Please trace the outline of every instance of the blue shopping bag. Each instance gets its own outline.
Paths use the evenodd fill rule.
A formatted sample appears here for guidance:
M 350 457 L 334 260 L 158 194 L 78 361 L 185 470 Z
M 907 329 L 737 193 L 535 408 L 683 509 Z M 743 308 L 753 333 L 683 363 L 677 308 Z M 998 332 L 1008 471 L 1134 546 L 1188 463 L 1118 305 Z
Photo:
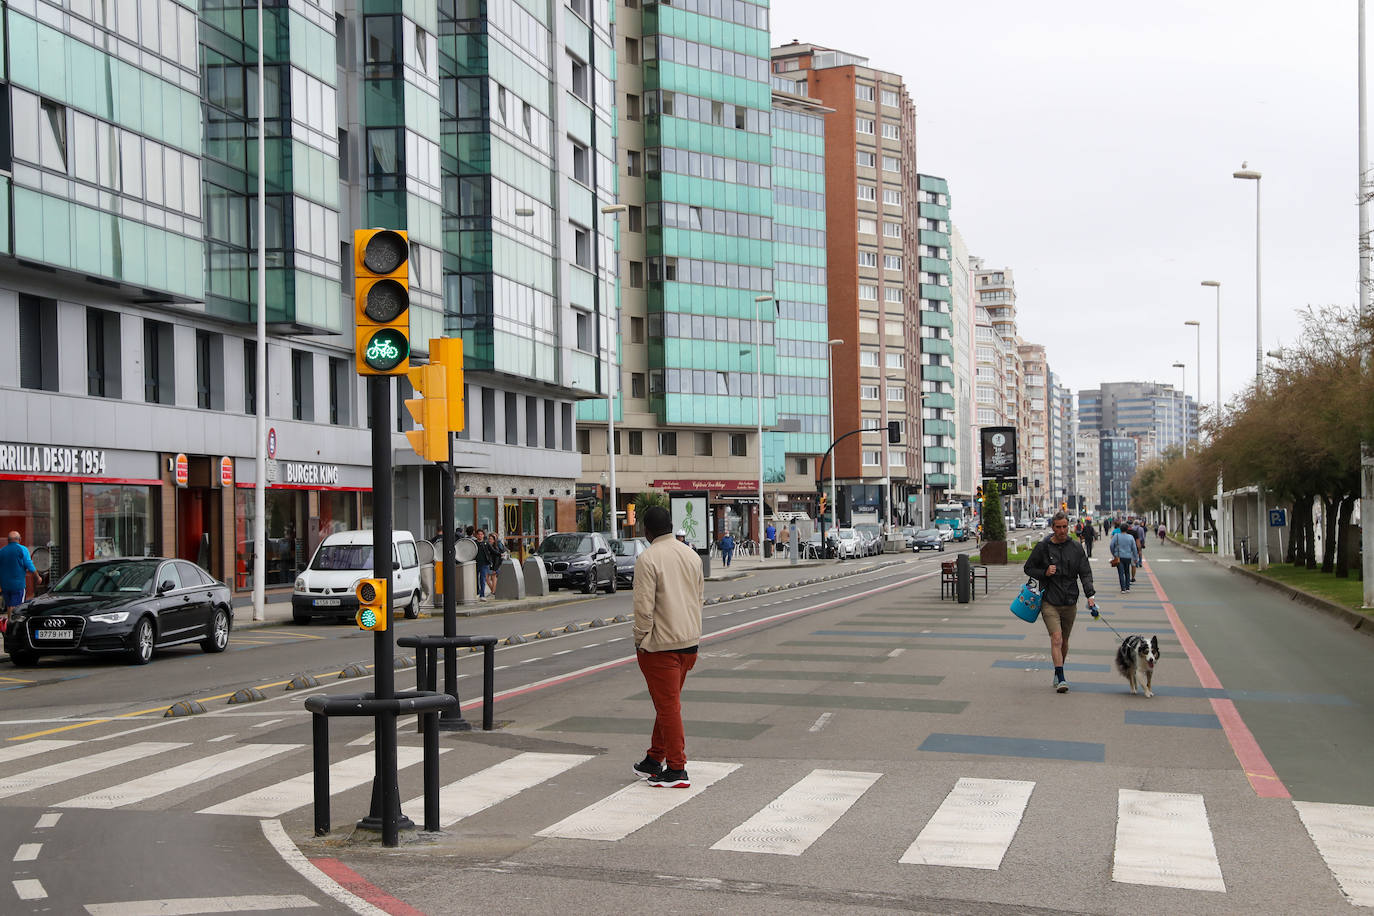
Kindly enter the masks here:
M 1035 622 L 1041 613 L 1042 596 L 1037 582 L 1033 579 L 1028 579 L 1027 583 L 1023 585 L 1015 599 L 1011 602 L 1010 609 L 1015 616 L 1029 623 Z

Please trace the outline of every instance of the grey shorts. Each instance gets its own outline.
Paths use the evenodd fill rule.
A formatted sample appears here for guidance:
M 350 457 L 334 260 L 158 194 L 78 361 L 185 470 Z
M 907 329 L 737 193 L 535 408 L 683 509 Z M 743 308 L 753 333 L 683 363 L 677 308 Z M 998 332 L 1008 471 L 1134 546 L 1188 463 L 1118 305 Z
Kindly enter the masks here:
M 1063 637 L 1066 641 L 1070 634 L 1076 618 L 1076 604 L 1064 606 L 1043 602 L 1041 616 L 1050 635 L 1062 632 Z

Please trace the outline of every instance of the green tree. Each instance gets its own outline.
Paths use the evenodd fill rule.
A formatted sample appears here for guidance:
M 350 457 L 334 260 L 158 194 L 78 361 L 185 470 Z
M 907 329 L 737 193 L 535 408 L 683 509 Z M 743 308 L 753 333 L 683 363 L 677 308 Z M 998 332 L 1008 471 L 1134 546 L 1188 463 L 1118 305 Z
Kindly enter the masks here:
M 1000 541 L 1006 539 L 1006 529 L 999 484 L 995 481 L 985 481 L 984 486 L 983 525 L 983 541 Z

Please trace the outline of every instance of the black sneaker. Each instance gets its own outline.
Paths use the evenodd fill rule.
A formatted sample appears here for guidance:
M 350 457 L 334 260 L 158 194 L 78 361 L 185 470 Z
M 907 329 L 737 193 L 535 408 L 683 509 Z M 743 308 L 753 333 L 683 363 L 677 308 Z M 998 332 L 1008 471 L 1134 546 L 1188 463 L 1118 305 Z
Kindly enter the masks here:
M 632 769 L 636 775 L 645 778 L 651 778 L 661 774 L 664 768 L 664 764 L 646 755 L 645 759 L 633 765 Z
M 660 773 L 649 777 L 648 783 L 651 787 L 670 788 L 690 788 L 690 781 L 686 769 L 671 769 L 666 767 Z

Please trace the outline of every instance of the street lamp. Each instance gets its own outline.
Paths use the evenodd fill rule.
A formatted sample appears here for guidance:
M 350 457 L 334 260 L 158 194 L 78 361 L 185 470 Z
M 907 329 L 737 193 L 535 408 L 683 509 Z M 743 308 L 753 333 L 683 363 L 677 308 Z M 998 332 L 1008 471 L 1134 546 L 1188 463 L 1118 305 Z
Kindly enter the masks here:
M 1221 282 L 1212 280 L 1201 281 L 1201 286 L 1214 288 L 1216 292 L 1216 316 L 1217 320 L 1216 335 L 1217 358 L 1216 363 L 1216 421 L 1219 425 L 1222 411 L 1221 370 L 1221 309 L 1220 298 Z M 1216 517 L 1217 525 L 1216 538 L 1213 545 L 1215 552 L 1219 552 L 1219 544 L 1222 539 L 1222 522 L 1221 509 L 1223 489 L 1222 473 L 1219 469 L 1217 483 L 1217 496 Z
M 1233 173 L 1233 178 L 1254 181 L 1256 192 L 1256 255 L 1255 259 L 1256 281 L 1256 391 L 1258 395 L 1262 384 L 1263 366 L 1261 285 L 1261 192 L 1260 187 L 1261 173 L 1247 168 L 1248 163 L 1243 162 L 1241 169 Z M 1262 571 L 1268 568 L 1267 530 L 1268 526 L 1264 480 L 1259 480 L 1257 488 L 1257 528 L 1256 545 L 1258 556 L 1258 569 Z
M 615 401 L 620 387 L 620 369 L 618 359 L 618 333 L 612 335 L 610 343 L 610 376 L 607 393 L 608 409 L 608 436 L 607 449 L 609 469 L 609 488 L 610 508 L 608 526 L 609 535 L 613 539 L 618 538 L 618 504 L 615 475 L 614 420 Z M 614 218 L 628 209 L 626 204 L 615 204 L 600 207 L 601 214 Z M 618 306 L 614 313 L 616 317 L 615 326 L 617 333 L 619 312 Z M 616 263 L 616 276 L 619 277 L 619 260 L 617 256 Z M 600 277 L 596 277 L 596 282 L 600 284 Z
M 756 381 L 759 484 L 759 540 L 762 548 L 765 524 L 764 483 L 764 444 L 762 436 L 763 430 L 763 413 L 764 409 L 762 375 L 763 340 L 760 308 L 763 303 L 773 301 L 773 297 L 767 294 L 754 297 L 755 307 L 756 345 Z
M 1197 387 L 1196 394 L 1200 404 L 1201 399 L 1200 364 L 1200 347 L 1201 325 L 1200 321 L 1194 320 L 1184 321 L 1185 326 L 1194 326 L 1196 334 L 1196 364 L 1195 375 Z M 1199 535 L 1199 546 L 1205 546 L 1204 537 L 1205 526 L 1203 524 L 1203 507 L 1201 497 L 1199 497 L 1199 510 L 1196 522 L 1196 530 Z M 1185 447 L 1189 430 L 1187 414 L 1186 394 L 1185 392 L 1184 407 L 1185 433 Z
M 830 406 L 829 438 L 831 439 L 832 449 L 830 457 L 830 490 L 831 524 L 832 531 L 837 528 L 837 512 L 835 464 L 837 456 L 833 450 L 835 423 L 834 419 L 835 411 L 834 384 L 832 362 L 834 348 L 845 343 L 843 339 L 830 339 L 827 344 L 827 382 Z
M 1186 393 L 1186 364 L 1182 362 L 1174 362 L 1173 367 L 1181 370 L 1180 375 L 1181 379 L 1180 390 L 1180 396 L 1182 400 L 1182 441 L 1183 457 L 1187 458 L 1187 416 Z

